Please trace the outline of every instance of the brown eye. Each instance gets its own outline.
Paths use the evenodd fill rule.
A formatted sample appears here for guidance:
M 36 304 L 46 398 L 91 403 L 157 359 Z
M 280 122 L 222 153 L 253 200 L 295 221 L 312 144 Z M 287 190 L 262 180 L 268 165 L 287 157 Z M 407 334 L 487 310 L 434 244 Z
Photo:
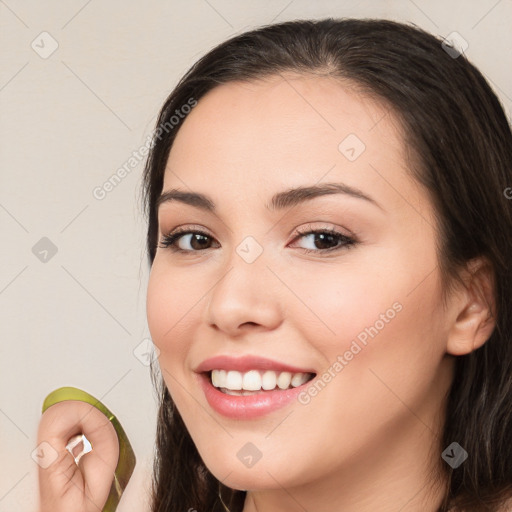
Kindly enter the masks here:
M 345 235 L 333 229 L 324 229 L 322 230 L 311 230 L 303 232 L 299 232 L 300 236 L 295 239 L 305 239 L 309 238 L 309 247 L 303 248 L 305 253 L 318 252 L 326 252 L 349 247 L 355 245 L 356 241 L 352 238 Z
M 178 252 L 196 252 L 201 250 L 210 249 L 209 245 L 213 239 L 213 238 L 203 232 L 195 231 L 178 230 L 162 237 L 159 248 L 171 248 L 171 250 Z

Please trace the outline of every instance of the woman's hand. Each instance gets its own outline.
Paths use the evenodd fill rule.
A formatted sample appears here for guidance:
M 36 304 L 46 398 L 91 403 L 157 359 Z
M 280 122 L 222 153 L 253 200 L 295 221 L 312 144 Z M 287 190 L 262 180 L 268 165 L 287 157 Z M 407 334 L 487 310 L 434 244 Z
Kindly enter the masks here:
M 51 406 L 42 414 L 38 430 L 38 446 L 42 443 L 42 451 L 39 455 L 44 461 L 39 467 L 40 512 L 98 512 L 102 510 L 107 500 L 112 483 L 119 456 L 119 444 L 116 432 L 111 422 L 103 413 L 88 403 L 74 400 L 67 400 Z M 71 438 L 78 434 L 84 434 L 92 446 L 92 451 L 82 456 L 77 463 L 66 448 Z M 79 450 L 78 446 L 74 452 Z

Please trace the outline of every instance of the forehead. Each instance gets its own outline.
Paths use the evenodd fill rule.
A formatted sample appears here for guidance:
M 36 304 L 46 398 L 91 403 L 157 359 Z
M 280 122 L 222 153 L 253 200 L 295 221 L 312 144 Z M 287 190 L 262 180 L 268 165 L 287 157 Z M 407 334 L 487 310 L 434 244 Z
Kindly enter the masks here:
M 174 188 L 191 189 L 208 193 L 208 190 L 238 191 L 246 197 L 256 192 L 267 195 L 276 190 L 324 181 L 340 181 L 378 195 L 386 194 L 391 202 L 403 202 L 403 197 L 418 196 L 417 184 L 408 176 L 405 148 L 400 125 L 391 111 L 382 103 L 361 92 L 353 84 L 329 77 L 294 75 L 281 75 L 262 80 L 247 82 L 233 82 L 216 87 L 199 100 L 179 129 L 168 159 L 163 189 Z

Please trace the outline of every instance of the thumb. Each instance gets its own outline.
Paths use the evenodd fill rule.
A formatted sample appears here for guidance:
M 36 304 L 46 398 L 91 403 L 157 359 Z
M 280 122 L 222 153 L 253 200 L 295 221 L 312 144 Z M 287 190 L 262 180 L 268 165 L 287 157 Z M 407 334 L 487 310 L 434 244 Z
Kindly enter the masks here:
M 39 464 L 39 477 L 41 512 L 62 512 L 72 510 L 83 512 L 97 512 L 102 509 L 108 497 L 119 455 L 119 445 L 117 435 L 113 426 L 107 417 L 100 411 L 88 403 L 74 400 L 68 400 L 51 405 L 42 415 L 38 431 L 38 443 L 44 463 Z M 91 444 L 92 450 L 81 457 L 77 463 L 66 447 L 71 439 L 78 434 L 84 434 Z

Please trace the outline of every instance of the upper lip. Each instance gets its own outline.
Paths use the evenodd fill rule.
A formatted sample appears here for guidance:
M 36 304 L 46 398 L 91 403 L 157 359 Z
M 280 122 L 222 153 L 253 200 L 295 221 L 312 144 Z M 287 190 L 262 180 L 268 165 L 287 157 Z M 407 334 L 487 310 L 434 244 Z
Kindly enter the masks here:
M 219 355 L 208 359 L 201 362 L 195 370 L 198 373 L 208 372 L 214 369 L 235 370 L 243 373 L 253 369 L 266 370 L 295 373 L 316 373 L 312 368 L 301 368 L 277 361 L 259 356 L 248 355 L 237 357 L 226 355 Z

